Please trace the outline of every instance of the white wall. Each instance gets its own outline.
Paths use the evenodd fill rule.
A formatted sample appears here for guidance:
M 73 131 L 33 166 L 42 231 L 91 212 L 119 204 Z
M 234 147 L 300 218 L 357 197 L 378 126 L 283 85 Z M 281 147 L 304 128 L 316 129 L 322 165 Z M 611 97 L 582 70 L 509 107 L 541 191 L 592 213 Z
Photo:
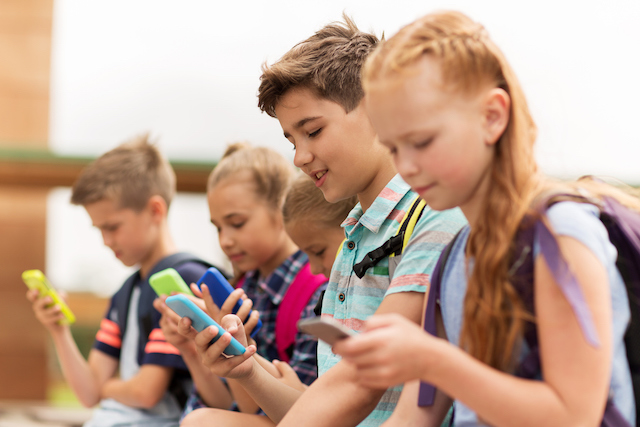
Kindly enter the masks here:
M 49 193 L 47 212 L 46 259 L 46 273 L 55 286 L 68 291 L 88 291 L 104 296 L 111 296 L 136 269 L 126 267 L 115 258 L 111 250 L 103 245 L 101 234 L 98 229 L 92 227 L 91 220 L 83 207 L 69 205 L 71 192 L 69 188 L 56 188 Z M 179 250 L 193 253 L 231 272 L 230 264 L 219 248 L 216 229 L 209 221 L 209 215 L 205 195 L 193 194 L 178 194 L 172 202 L 168 220 L 176 244 Z
M 55 150 L 64 153 L 99 154 L 132 135 L 148 129 L 160 138 L 162 148 L 173 158 L 217 160 L 229 141 L 244 139 L 274 147 L 291 158 L 290 149 L 276 121 L 258 111 L 255 96 L 262 62 L 275 62 L 290 47 L 330 21 L 339 19 L 343 10 L 355 18 L 362 29 L 393 34 L 401 26 L 430 11 L 445 8 L 459 9 L 482 23 L 505 52 L 522 81 L 540 130 L 538 149 L 540 163 L 547 172 L 562 177 L 596 172 L 640 184 L 640 172 L 636 166 L 640 153 L 640 141 L 634 126 L 640 113 L 640 57 L 637 53 L 640 36 L 640 3 L 636 0 L 586 1 L 438 0 L 427 1 L 395 0 L 253 1 L 93 0 L 55 0 L 53 38 L 50 141 Z
M 159 138 L 161 148 L 173 159 L 218 160 L 227 142 L 244 139 L 272 147 L 292 159 L 292 152 L 276 120 L 258 112 L 256 96 L 262 62 L 274 62 L 288 49 L 330 21 L 339 20 L 344 9 L 362 29 L 390 35 L 420 15 L 439 9 L 457 9 L 482 22 L 511 62 L 521 80 L 540 131 L 537 149 L 539 163 L 547 173 L 561 177 L 574 177 L 588 173 L 611 175 L 633 184 L 640 184 L 640 141 L 635 126 L 640 115 L 640 57 L 637 53 L 640 40 L 640 4 L 637 0 L 583 1 L 444 0 L 420 1 L 411 0 L 235 1 L 188 0 L 183 2 L 163 0 L 55 0 L 54 13 L 51 94 L 50 143 L 55 151 L 65 154 L 98 155 L 131 136 L 146 130 Z M 64 272 L 73 271 L 78 259 L 90 267 L 67 280 L 71 288 L 83 286 L 92 271 L 103 271 L 104 281 L 117 284 L 124 276 L 107 257 L 89 254 L 89 247 L 100 246 L 102 242 L 69 241 L 74 232 L 91 228 L 74 221 L 59 238 L 60 221 L 74 209 L 67 207 L 67 196 L 51 195 L 52 212 L 61 212 L 51 218 L 48 264 L 53 279 L 63 280 Z M 185 236 L 184 249 L 190 249 L 209 239 L 200 236 L 202 230 L 211 230 L 204 203 L 191 201 L 202 220 L 176 219 L 183 227 L 176 236 Z

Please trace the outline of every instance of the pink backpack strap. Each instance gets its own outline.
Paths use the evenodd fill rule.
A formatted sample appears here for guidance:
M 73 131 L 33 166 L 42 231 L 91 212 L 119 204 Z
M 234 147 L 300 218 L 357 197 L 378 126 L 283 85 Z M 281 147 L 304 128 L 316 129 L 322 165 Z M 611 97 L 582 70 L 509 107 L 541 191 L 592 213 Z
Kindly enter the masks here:
M 300 270 L 291 284 L 288 289 L 280 304 L 276 318 L 275 332 L 276 344 L 281 361 L 289 362 L 289 357 L 287 351 L 295 342 L 295 338 L 298 331 L 296 324 L 312 296 L 321 285 L 327 282 L 327 278 L 323 275 L 312 275 L 308 261 Z

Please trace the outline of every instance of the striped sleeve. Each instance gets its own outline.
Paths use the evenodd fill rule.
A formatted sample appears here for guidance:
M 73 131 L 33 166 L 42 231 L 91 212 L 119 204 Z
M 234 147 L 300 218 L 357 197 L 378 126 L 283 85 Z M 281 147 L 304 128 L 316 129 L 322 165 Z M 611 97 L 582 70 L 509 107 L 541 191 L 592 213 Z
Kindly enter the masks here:
M 113 311 L 111 306 L 105 317 L 101 321 L 99 329 L 96 335 L 93 347 L 98 350 L 106 354 L 115 358 L 119 358 L 122 344 L 122 332 L 118 324 L 109 318 Z
M 385 295 L 403 292 L 426 292 L 430 282 L 430 276 L 442 250 L 453 237 L 466 223 L 464 216 L 458 208 L 445 211 L 434 211 L 427 206 L 416 226 L 407 246 L 403 250 L 401 261 L 396 268 L 390 285 Z

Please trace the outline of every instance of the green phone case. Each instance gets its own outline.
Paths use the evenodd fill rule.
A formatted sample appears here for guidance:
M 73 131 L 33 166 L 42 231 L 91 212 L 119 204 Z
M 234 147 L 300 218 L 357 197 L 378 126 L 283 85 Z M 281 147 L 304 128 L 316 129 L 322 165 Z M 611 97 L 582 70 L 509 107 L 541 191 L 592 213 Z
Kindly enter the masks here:
M 27 270 L 22 273 L 22 278 L 26 285 L 31 289 L 38 289 L 41 297 L 50 296 L 53 301 L 52 305 L 59 305 L 61 312 L 64 316 L 64 319 L 59 322 L 62 324 L 71 324 L 75 322 L 75 316 L 67 305 L 58 294 L 55 289 L 49 282 L 44 274 L 39 270 L 36 269 L 32 270 Z
M 193 295 L 193 293 L 189 287 L 176 270 L 172 268 L 168 268 L 152 275 L 149 279 L 150 284 L 158 296 L 163 295 L 163 294 L 169 296 L 172 292 L 183 293 L 189 295 Z

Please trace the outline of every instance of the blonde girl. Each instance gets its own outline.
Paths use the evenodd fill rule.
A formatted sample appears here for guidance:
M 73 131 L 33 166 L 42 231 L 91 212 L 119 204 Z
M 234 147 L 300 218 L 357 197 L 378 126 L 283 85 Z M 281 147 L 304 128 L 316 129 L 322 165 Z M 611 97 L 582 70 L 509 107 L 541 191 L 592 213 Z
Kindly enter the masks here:
M 233 292 L 222 308 L 223 313 L 227 305 L 233 306 L 240 297 L 245 299 L 242 310 L 246 313 L 251 306 L 260 316 L 264 326 L 255 334 L 255 344 L 248 347 L 248 353 L 257 352 L 256 359 L 275 377 L 283 376 L 270 361 L 281 358 L 276 339 L 276 320 L 279 306 L 297 276 L 301 274 L 309 281 L 308 286 L 319 281 L 311 274 L 306 275 L 308 259 L 286 233 L 283 220 L 282 208 L 286 192 L 295 173 L 288 161 L 274 151 L 263 147 L 252 147 L 245 143 L 231 144 L 209 178 L 207 196 L 212 222 L 217 229 L 221 248 L 229 258 L 236 269 L 245 272 L 240 288 Z M 251 399 L 246 396 L 240 386 L 229 379 L 229 384 L 241 410 L 250 414 L 242 414 L 205 408 L 193 412 L 185 418 L 183 425 L 197 425 L 202 421 L 214 416 L 217 422 L 229 422 L 225 425 L 271 425 L 270 421 L 262 415 L 253 415 L 259 409 Z M 308 335 L 298 333 L 292 345 L 288 350 L 289 362 L 299 380 L 308 385 L 317 377 L 316 362 L 317 341 Z M 301 313 L 301 318 L 316 316 L 313 311 L 326 282 L 324 276 L 320 282 L 324 284 L 316 288 Z M 203 295 L 209 311 L 216 312 L 207 288 L 203 285 Z M 196 335 L 195 330 L 188 328 L 181 322 L 178 327 L 180 332 L 192 338 Z M 196 404 L 193 408 L 202 407 Z
M 356 195 L 334 203 L 327 202 L 322 192 L 309 177 L 303 174 L 299 174 L 292 184 L 287 194 L 283 208 L 283 212 L 285 227 L 288 234 L 298 247 L 306 253 L 309 258 L 311 270 L 314 274 L 323 274 L 329 278 L 338 249 L 345 238 L 344 232 L 341 225 L 358 201 Z
M 406 27 L 379 48 L 368 61 L 364 73 L 367 111 L 382 143 L 389 148 L 399 173 L 434 210 L 460 207 L 470 223 L 456 239 L 443 272 L 438 314 L 441 326 L 438 339 L 397 316 L 377 316 L 368 321 L 366 334 L 338 343 L 333 349 L 357 366 L 361 383 L 378 388 L 410 380 L 389 425 L 439 425 L 452 399 L 455 403 L 454 426 L 599 426 L 606 408 L 613 407 L 627 425 L 635 425 L 633 394 L 623 338 L 629 319 L 628 299 L 616 264 L 616 253 L 593 205 L 566 201 L 541 211 L 532 211 L 547 191 L 614 195 L 628 205 L 640 210 L 639 201 L 606 186 L 591 183 L 566 185 L 553 183 L 538 172 L 533 151 L 536 129 L 516 75 L 483 27 L 458 12 L 431 13 Z M 528 311 L 512 280 L 513 240 L 526 214 L 545 222 L 553 230 L 560 256 L 577 280 L 577 296 L 568 296 L 541 255 L 538 234 L 533 243 L 534 275 L 528 289 L 535 304 L 535 312 Z M 529 351 L 522 338 L 526 324 L 536 329 L 540 355 L 538 371 L 528 378 L 516 375 L 516 368 Z M 438 387 L 434 406 L 416 407 L 417 379 Z

